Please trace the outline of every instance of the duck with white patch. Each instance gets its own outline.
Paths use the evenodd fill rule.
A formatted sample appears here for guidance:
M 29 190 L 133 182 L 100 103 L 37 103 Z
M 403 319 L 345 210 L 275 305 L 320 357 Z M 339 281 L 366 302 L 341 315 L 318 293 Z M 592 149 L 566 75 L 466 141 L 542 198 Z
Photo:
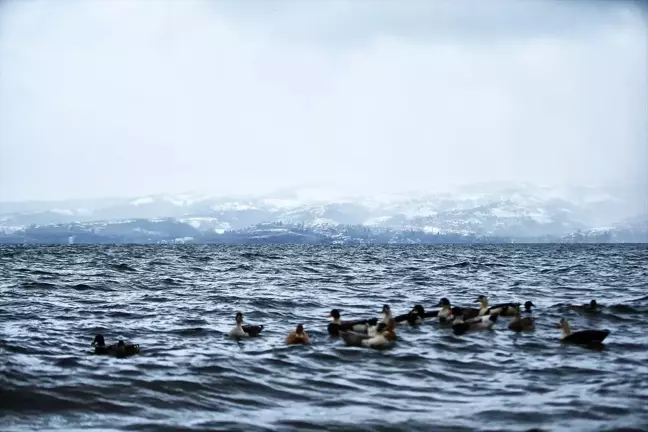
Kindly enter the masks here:
M 521 304 L 518 302 L 508 302 L 506 303 L 502 303 L 490 306 L 488 310 L 488 314 L 495 313 L 501 316 L 515 316 L 521 309 Z
M 382 309 L 382 318 L 381 322 L 387 325 L 387 330 L 393 331 L 394 330 L 396 326 L 396 322 L 392 315 L 391 309 L 389 305 L 385 304 Z
M 235 319 L 236 323 L 235 327 L 230 330 L 229 335 L 230 337 L 239 338 L 256 337 L 260 334 L 264 327 L 263 325 L 243 325 L 243 314 L 237 311 Z
M 480 308 L 477 316 L 482 316 L 486 315 L 495 314 L 502 316 L 514 316 L 516 312 L 520 307 L 520 303 L 504 303 L 489 307 L 489 301 L 487 296 L 481 295 L 476 299 L 480 304 Z
M 388 328 L 387 324 L 380 322 L 376 328 L 376 334 L 373 336 L 351 332 L 341 332 L 340 334 L 345 343 L 345 345 L 350 346 L 364 347 L 378 349 L 382 349 L 390 347 L 393 345 L 397 338 L 395 331 Z
M 583 330 L 572 332 L 569 324 L 566 319 L 562 318 L 558 324 L 556 324 L 556 328 L 560 328 L 562 330 L 560 338 L 561 342 L 569 343 L 586 346 L 600 346 L 602 343 L 610 333 L 610 331 L 606 329 L 602 330 Z
M 461 335 L 465 333 L 473 331 L 488 330 L 492 329 L 496 323 L 499 315 L 497 314 L 490 314 L 464 320 L 463 316 L 460 315 L 455 317 L 452 324 L 453 333 L 457 335 Z
M 399 315 L 394 318 L 395 322 L 400 325 L 404 325 L 417 326 L 421 324 L 426 315 L 425 310 L 421 304 L 417 304 L 406 314 Z
M 341 317 L 340 310 L 336 309 L 332 309 L 328 317 L 334 319 L 328 326 L 328 333 L 332 336 L 339 336 L 340 332 L 345 331 L 350 331 L 366 333 L 369 327 L 374 326 L 379 322 L 377 318 L 355 320 L 351 321 L 341 321 Z
M 450 324 L 456 315 L 462 314 L 464 309 L 462 308 L 453 308 L 449 300 L 450 299 L 443 297 L 436 306 L 442 308 L 437 312 L 437 316 L 440 324 Z

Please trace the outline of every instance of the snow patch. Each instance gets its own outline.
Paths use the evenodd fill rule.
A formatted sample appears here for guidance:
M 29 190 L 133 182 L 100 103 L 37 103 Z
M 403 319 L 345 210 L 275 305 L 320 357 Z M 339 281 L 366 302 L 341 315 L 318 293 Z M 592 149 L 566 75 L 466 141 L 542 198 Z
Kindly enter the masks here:
M 424 226 L 423 228 L 423 232 L 428 233 L 435 234 L 439 234 L 443 231 L 442 230 L 436 227 L 430 226 Z
M 248 204 L 236 202 L 229 202 L 227 203 L 217 204 L 210 207 L 211 210 L 216 211 L 240 211 L 254 209 L 254 207 Z
M 380 225 L 392 219 L 392 216 L 381 216 L 377 217 L 374 217 L 369 219 L 363 223 L 363 225 L 368 226 L 373 226 Z
M 491 214 L 499 218 L 510 218 L 517 217 L 519 213 L 508 210 L 500 208 L 495 208 L 491 210 Z
M 63 215 L 71 215 L 75 214 L 71 210 L 67 209 L 53 208 L 55 209 L 51 209 L 50 212 Z
M 337 225 L 339 224 L 335 221 L 331 219 L 327 218 L 316 218 L 308 225 L 317 226 Z
M 150 197 L 144 197 L 133 200 L 129 203 L 130 205 L 137 206 L 153 203 L 154 201 L 154 199 Z

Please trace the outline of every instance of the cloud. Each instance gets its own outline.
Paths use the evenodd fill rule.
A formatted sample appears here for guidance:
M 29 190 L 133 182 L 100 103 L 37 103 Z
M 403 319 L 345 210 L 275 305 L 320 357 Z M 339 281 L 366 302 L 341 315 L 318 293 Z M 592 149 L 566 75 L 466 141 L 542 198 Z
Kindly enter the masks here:
M 379 189 L 427 189 L 465 182 L 503 180 L 557 183 L 591 183 L 636 182 L 648 178 L 647 46 L 645 12 L 629 3 L 531 2 L 412 2 L 406 8 L 393 2 L 280 2 L 251 3 L 186 1 L 157 2 L 41 1 L 4 3 L 0 20 L 0 200 L 141 194 L 201 189 L 230 192 L 267 190 L 290 185 L 322 182 Z

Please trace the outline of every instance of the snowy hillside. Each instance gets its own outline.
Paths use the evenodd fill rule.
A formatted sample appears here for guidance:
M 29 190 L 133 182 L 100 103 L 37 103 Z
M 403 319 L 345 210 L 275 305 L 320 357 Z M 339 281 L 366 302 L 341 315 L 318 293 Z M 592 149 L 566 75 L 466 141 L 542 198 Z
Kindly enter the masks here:
M 466 233 L 488 236 L 503 236 L 519 238 L 545 236 L 565 236 L 578 232 L 616 226 L 621 221 L 639 217 L 639 224 L 646 220 L 639 216 L 648 214 L 647 193 L 639 187 L 634 189 L 582 187 L 556 188 L 526 184 L 490 184 L 460 187 L 444 193 L 425 194 L 419 193 L 360 195 L 341 192 L 329 189 L 308 188 L 283 191 L 264 196 L 220 197 L 198 193 L 153 195 L 133 198 L 58 202 L 0 203 L 0 232 L 9 233 L 30 227 L 60 224 L 110 222 L 145 219 L 172 219 L 190 227 L 190 232 L 207 233 L 221 233 L 227 230 L 239 230 L 265 223 L 280 223 L 308 227 L 365 226 L 373 229 L 420 230 L 431 233 Z

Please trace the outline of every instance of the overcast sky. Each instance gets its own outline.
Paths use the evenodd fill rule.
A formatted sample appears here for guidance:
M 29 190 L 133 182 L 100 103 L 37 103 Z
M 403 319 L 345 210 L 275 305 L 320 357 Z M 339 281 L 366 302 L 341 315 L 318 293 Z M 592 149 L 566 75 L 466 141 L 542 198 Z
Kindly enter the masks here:
M 628 183 L 648 180 L 648 47 L 646 10 L 626 1 L 367 1 L 328 1 L 58 0 L 54 1 L 5 1 L 0 4 L 0 195 L 2 201 L 133 195 L 201 189 L 221 192 L 260 191 L 292 185 L 330 183 L 375 189 L 437 189 L 459 183 L 505 180 L 558 184 L 571 183 L 591 184 Z

